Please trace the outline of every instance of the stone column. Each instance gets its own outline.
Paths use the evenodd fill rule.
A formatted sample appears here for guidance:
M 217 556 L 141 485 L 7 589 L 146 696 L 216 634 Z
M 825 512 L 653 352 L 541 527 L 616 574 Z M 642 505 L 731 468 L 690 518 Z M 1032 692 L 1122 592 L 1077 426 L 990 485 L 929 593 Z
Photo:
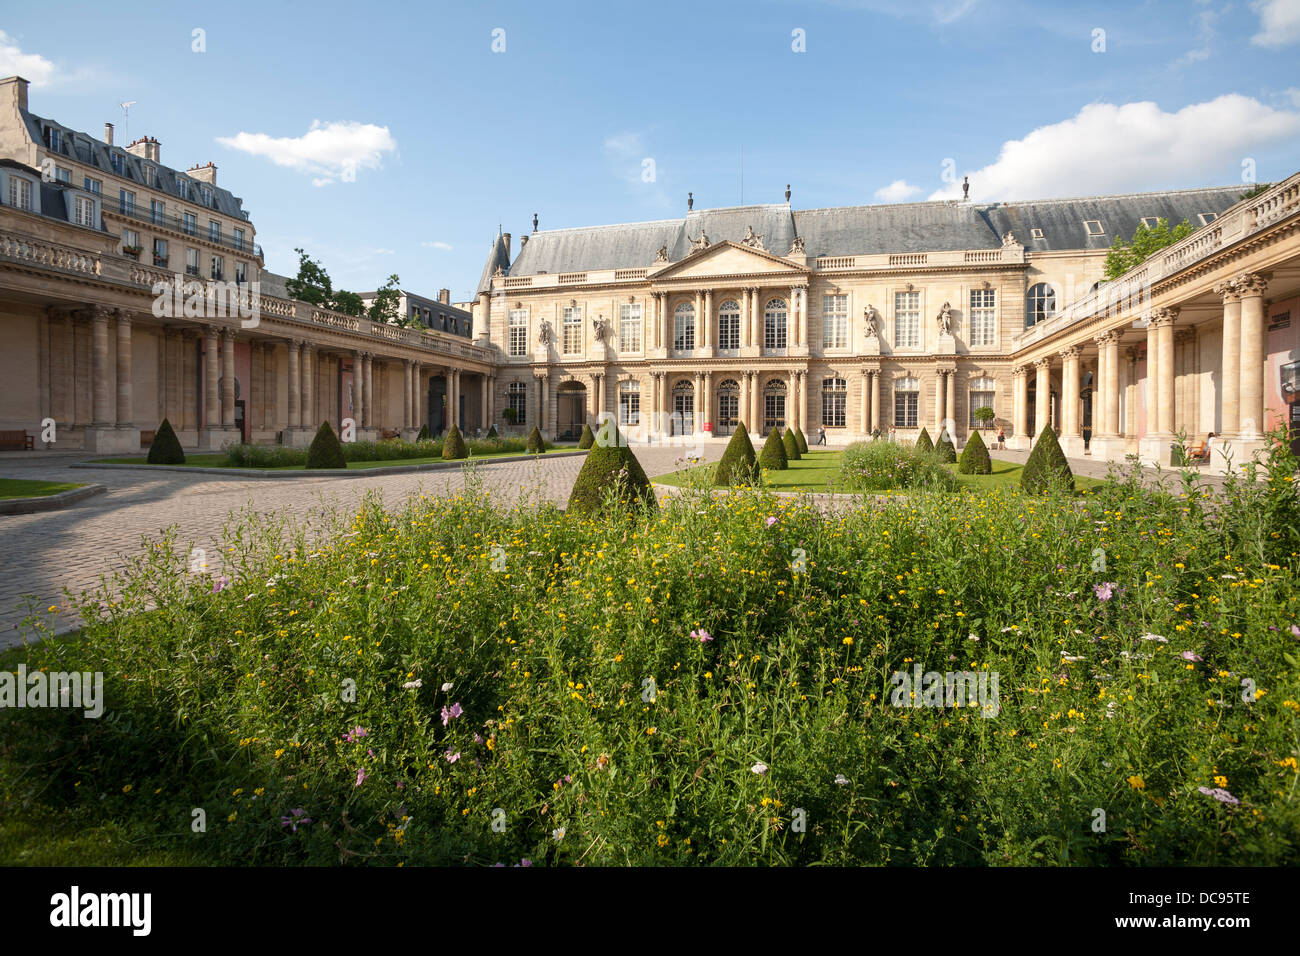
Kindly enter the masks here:
M 116 424 L 119 429 L 132 429 L 133 392 L 131 318 L 125 310 L 117 310 L 116 315 L 117 322 L 116 389 L 117 393 Z
M 1058 352 L 1063 359 L 1062 380 L 1061 424 L 1061 447 L 1067 456 L 1081 456 L 1083 452 L 1083 440 L 1079 421 L 1080 361 L 1081 346 L 1072 346 Z
M 750 311 L 750 298 L 748 289 L 742 289 L 740 293 L 740 337 L 739 344 L 742 349 L 751 346 Z
M 756 287 L 752 290 L 753 296 L 752 323 L 754 340 L 754 344 L 759 350 L 758 354 L 762 354 L 765 344 L 765 323 L 763 312 L 762 291 L 761 287 Z
M 1032 446 L 1027 443 L 1028 435 L 1028 417 L 1027 413 L 1028 405 L 1027 391 L 1028 378 L 1027 369 L 1023 366 L 1016 366 L 1012 368 L 1013 386 L 1013 447 L 1024 449 Z
M 1266 427 L 1264 397 L 1264 376 L 1266 331 L 1264 301 L 1267 285 L 1266 278 L 1257 274 L 1243 274 L 1235 281 L 1241 299 L 1240 332 L 1240 435 L 1242 443 L 1251 442 L 1249 449 L 1243 444 L 1241 449 L 1248 457 L 1258 447 L 1262 447 L 1262 437 Z
M 946 371 L 945 421 L 951 421 L 950 437 L 955 449 L 957 440 L 956 406 L 955 397 L 955 370 Z
M 220 331 L 217 326 L 210 325 L 205 328 L 205 399 L 204 420 L 206 429 L 217 429 L 220 425 L 220 399 L 218 384 L 220 376 L 219 365 L 218 336 Z
M 486 374 L 480 374 L 480 398 L 478 418 L 478 426 L 485 434 L 490 423 L 488 404 L 488 396 L 489 392 L 488 377 Z
M 1241 298 L 1237 279 L 1216 284 L 1214 291 L 1222 296 L 1223 308 L 1221 355 L 1221 371 L 1219 384 L 1220 402 L 1220 434 L 1227 436 L 1236 436 L 1240 429 L 1240 376 L 1241 366 L 1240 353 L 1242 340 L 1241 329 Z
M 1158 396 L 1158 431 L 1163 436 L 1172 436 L 1176 430 L 1175 409 L 1174 343 L 1174 326 L 1179 310 L 1175 308 L 1161 309 L 1153 321 L 1157 328 L 1158 368 L 1157 382 Z
M 791 326 L 791 343 L 793 347 L 801 347 L 804 343 L 803 311 L 800 300 L 800 286 L 791 286 L 789 300 L 790 304 L 789 319 Z
M 301 373 L 302 382 L 301 389 L 302 406 L 301 423 L 304 428 L 313 430 L 320 425 L 320 417 L 316 405 L 316 396 L 315 379 L 317 368 L 317 355 L 315 346 L 310 343 L 304 343 L 301 359 L 302 368 Z
M 1051 427 L 1050 384 L 1051 358 L 1041 358 L 1035 363 L 1036 373 L 1035 432 L 1041 434 L 1043 428 Z M 1037 436 L 1030 437 L 1030 448 Z
M 351 417 L 354 421 L 355 427 L 359 429 L 363 427 L 365 410 L 365 404 L 364 385 L 365 381 L 364 356 L 360 349 L 353 352 L 353 374 L 352 378 L 353 406 Z M 348 417 L 345 411 L 340 417 Z
M 92 313 L 92 369 L 93 407 L 91 427 L 111 427 L 109 381 L 109 349 L 108 318 L 111 310 L 100 307 L 94 307 Z
M 703 292 L 703 340 L 698 344 L 710 349 L 713 345 L 713 294 L 711 289 Z
M 373 394 L 373 356 L 368 353 L 363 356 L 364 372 L 364 404 L 365 428 L 374 427 L 375 419 L 375 410 Z
M 872 385 L 872 379 L 871 372 L 864 368 L 861 372 L 861 389 L 859 422 L 858 433 L 865 435 L 870 433 L 869 404 L 869 395 Z
M 287 388 L 288 410 L 288 429 L 293 430 L 301 428 L 301 341 L 295 339 L 288 342 L 288 379 Z
M 879 429 L 882 425 L 880 398 L 881 390 L 881 371 L 878 369 L 871 372 L 871 395 L 870 399 L 871 409 L 871 424 L 873 429 Z
M 944 379 L 946 373 L 940 369 L 936 374 L 935 384 L 934 419 L 935 433 L 933 437 L 936 442 L 942 430 L 945 413 L 944 405 L 946 393 Z

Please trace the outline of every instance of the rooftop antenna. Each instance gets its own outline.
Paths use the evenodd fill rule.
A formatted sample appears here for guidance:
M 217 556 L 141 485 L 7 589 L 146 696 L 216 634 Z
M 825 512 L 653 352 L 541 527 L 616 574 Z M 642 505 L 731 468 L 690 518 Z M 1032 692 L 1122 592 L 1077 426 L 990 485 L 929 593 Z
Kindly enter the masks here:
M 743 197 L 743 188 L 744 184 L 743 173 L 743 142 L 740 147 L 740 205 L 744 206 Z
M 124 114 L 124 137 L 129 141 L 129 108 L 137 103 L 137 101 L 126 101 L 119 104 Z

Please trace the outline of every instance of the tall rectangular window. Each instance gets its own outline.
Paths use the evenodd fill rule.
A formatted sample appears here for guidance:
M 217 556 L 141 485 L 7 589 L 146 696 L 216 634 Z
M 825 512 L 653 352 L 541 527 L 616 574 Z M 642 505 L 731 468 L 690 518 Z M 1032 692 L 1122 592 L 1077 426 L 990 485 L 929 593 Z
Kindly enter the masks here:
M 155 224 L 163 224 L 165 220 L 165 205 L 162 201 L 150 200 L 150 213 L 151 221 Z
M 844 349 L 848 347 L 848 294 L 823 295 L 822 311 L 823 347 L 827 349 Z
M 823 381 L 822 400 L 822 424 L 828 428 L 846 428 L 847 393 L 847 379 L 829 378 Z
M 640 386 L 638 382 L 632 381 L 627 381 L 619 384 L 619 423 L 623 425 L 640 425 Z
M 785 299 L 773 299 L 767 303 L 764 315 L 764 348 L 769 351 L 776 350 L 783 350 L 787 348 L 787 326 L 788 316 Z
M 93 193 L 98 196 L 102 191 L 102 181 L 88 176 L 84 178 L 84 188 L 88 191 Z
M 514 411 L 516 424 L 525 424 L 527 420 L 527 398 L 528 386 L 522 382 L 514 382 L 509 385 L 508 392 L 508 407 Z
M 31 182 L 26 179 L 11 175 L 9 179 L 9 204 L 17 209 L 31 210 Z
M 199 250 L 192 248 L 186 248 L 186 274 L 196 276 L 200 275 L 200 263 Z
M 895 292 L 895 326 L 894 345 L 898 348 L 915 348 L 920 346 L 920 292 Z
M 214 280 L 224 280 L 224 257 L 218 256 L 212 256 L 210 264 L 210 277 Z
M 157 168 L 148 164 L 143 164 L 143 171 L 144 181 L 146 185 L 152 188 L 158 188 Z
M 563 309 L 562 320 L 562 345 L 564 354 L 581 354 L 583 344 L 582 307 L 567 307 Z
M 245 238 L 245 233 L 243 229 L 239 228 L 233 228 L 233 241 L 235 249 L 243 251 Z
M 222 229 L 220 221 L 209 220 L 209 241 L 219 244 L 222 238 Z
M 136 230 L 123 229 L 121 234 L 123 250 L 131 249 L 138 252 L 141 247 L 139 234 Z
M 93 220 L 94 204 L 92 199 L 84 197 L 74 197 L 74 220 L 78 225 L 87 226 L 94 226 Z
M 620 306 L 619 350 L 625 352 L 640 352 L 642 348 L 642 308 L 640 304 L 625 304 Z
M 197 229 L 197 217 L 192 213 L 186 211 L 183 215 L 182 231 L 188 235 L 196 235 Z M 159 205 L 161 208 L 161 202 Z
M 693 306 L 687 302 L 678 305 L 674 311 L 673 320 L 673 333 L 674 349 L 679 352 L 693 350 L 695 346 L 695 315 Z
M 734 300 L 729 300 L 722 303 L 719 309 L 718 322 L 718 346 L 721 351 L 737 351 L 740 346 L 740 310 L 739 303 Z
M 153 238 L 153 254 L 154 264 L 157 266 L 167 267 L 169 259 L 167 239 Z
M 237 260 L 235 270 L 235 282 L 242 284 L 247 282 L 247 263 Z
M 122 154 L 114 152 L 110 154 L 110 162 L 113 170 L 119 175 L 124 174 L 124 159 Z
M 135 195 L 133 191 L 124 189 L 120 189 L 120 212 L 129 215 L 134 215 L 134 209 Z
M 895 408 L 894 423 L 896 427 L 905 428 L 914 428 L 918 426 L 919 418 L 919 380 L 912 378 L 904 378 L 896 381 L 894 387 L 894 404 Z
M 188 181 L 182 178 L 178 177 L 177 180 L 178 193 L 180 198 L 188 200 L 189 198 L 189 194 Z
M 508 341 L 509 355 L 517 357 L 526 355 L 527 341 L 528 312 L 523 308 L 509 311 L 509 334 Z
M 970 299 L 970 346 L 990 346 L 994 344 L 995 328 L 995 290 L 971 290 Z

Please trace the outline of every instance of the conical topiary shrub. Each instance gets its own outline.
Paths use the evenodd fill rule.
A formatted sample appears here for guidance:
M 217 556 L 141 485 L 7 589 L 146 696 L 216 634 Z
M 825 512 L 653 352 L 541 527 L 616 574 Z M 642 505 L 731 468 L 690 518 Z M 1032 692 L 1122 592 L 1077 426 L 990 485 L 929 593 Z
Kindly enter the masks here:
M 745 425 L 739 422 L 714 472 L 714 485 L 722 487 L 752 484 L 757 473 L 757 459 Z
M 782 438 L 779 429 L 774 428 L 769 434 L 759 455 L 758 462 L 761 468 L 772 470 L 788 470 L 788 463 Z
M 1066 488 L 1073 489 L 1073 475 L 1067 460 L 1060 446 L 1055 433 L 1049 424 L 1042 430 L 1022 471 L 1021 484 L 1024 490 L 1032 494 L 1040 494 L 1048 490 L 1058 482 Z
M 991 460 L 986 446 L 978 429 L 974 429 L 971 433 L 963 450 L 958 460 L 957 471 L 962 474 L 991 475 Z
M 528 436 L 526 444 L 526 450 L 528 453 L 539 454 L 545 451 L 545 443 L 537 426 L 534 426 Z
M 947 463 L 954 463 L 958 460 L 952 438 L 945 430 L 941 435 L 938 443 L 936 444 L 935 449 L 940 461 Z
M 578 444 L 578 449 L 590 449 L 595 443 L 594 435 L 589 425 L 584 424 Z
M 802 456 L 799 449 L 797 441 L 792 430 L 787 428 L 782 437 L 782 444 L 786 455 L 787 461 L 796 461 L 801 460 Z
M 613 492 L 612 503 L 621 508 L 640 506 L 655 508 L 656 502 L 651 485 L 640 463 L 626 443 L 618 437 L 616 426 L 611 423 L 612 439 L 609 444 L 593 444 L 576 479 L 566 510 L 571 514 L 592 515 L 600 513 L 605 509 L 607 497 Z
M 426 441 L 430 440 L 430 432 L 427 423 L 422 425 L 416 439 L 418 441 Z
M 801 455 L 809 453 L 809 448 L 805 437 L 800 427 L 796 426 L 794 430 L 796 442 Z
M 173 429 L 168 420 L 164 418 L 158 428 L 148 454 L 147 460 L 149 464 L 182 464 L 186 461 L 182 447 Z
M 499 440 L 499 434 L 494 424 L 492 424 L 487 433 L 486 438 L 490 440 Z
M 457 425 L 453 422 L 444 438 L 442 456 L 444 460 L 456 460 L 468 458 L 468 450 L 462 435 Z
M 932 440 L 928 434 L 928 431 L 923 427 L 916 441 L 915 446 L 917 450 L 929 452 L 934 450 L 934 445 Z
M 319 428 L 308 450 L 306 465 L 306 469 L 331 469 L 347 467 L 342 448 L 337 436 L 329 422 L 324 420 Z

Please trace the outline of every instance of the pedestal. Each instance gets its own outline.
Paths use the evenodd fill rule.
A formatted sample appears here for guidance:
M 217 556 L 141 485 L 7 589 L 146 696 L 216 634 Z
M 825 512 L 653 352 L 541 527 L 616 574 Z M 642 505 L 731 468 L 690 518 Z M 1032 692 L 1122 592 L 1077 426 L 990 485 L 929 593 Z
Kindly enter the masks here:
M 1172 467 L 1172 447 L 1174 440 L 1174 435 L 1153 433 L 1145 435 L 1139 442 L 1139 458 L 1142 464 L 1146 465 L 1168 467 Z
M 1068 457 L 1083 457 L 1086 450 L 1085 442 L 1082 435 L 1062 435 L 1060 439 L 1060 445 L 1064 454 Z
M 84 449 L 97 454 L 114 454 L 137 453 L 141 452 L 140 435 L 140 428 L 120 428 L 114 425 L 100 426 L 92 425 L 86 427 L 84 435 Z
M 1097 460 L 1113 461 L 1121 465 L 1124 461 L 1127 453 L 1127 440 L 1121 436 L 1096 436 L 1091 439 L 1090 450 L 1093 458 Z
M 216 426 L 218 427 L 199 429 L 197 448 L 209 451 L 219 451 L 229 444 L 238 444 L 241 439 L 239 430 L 232 427 Z

